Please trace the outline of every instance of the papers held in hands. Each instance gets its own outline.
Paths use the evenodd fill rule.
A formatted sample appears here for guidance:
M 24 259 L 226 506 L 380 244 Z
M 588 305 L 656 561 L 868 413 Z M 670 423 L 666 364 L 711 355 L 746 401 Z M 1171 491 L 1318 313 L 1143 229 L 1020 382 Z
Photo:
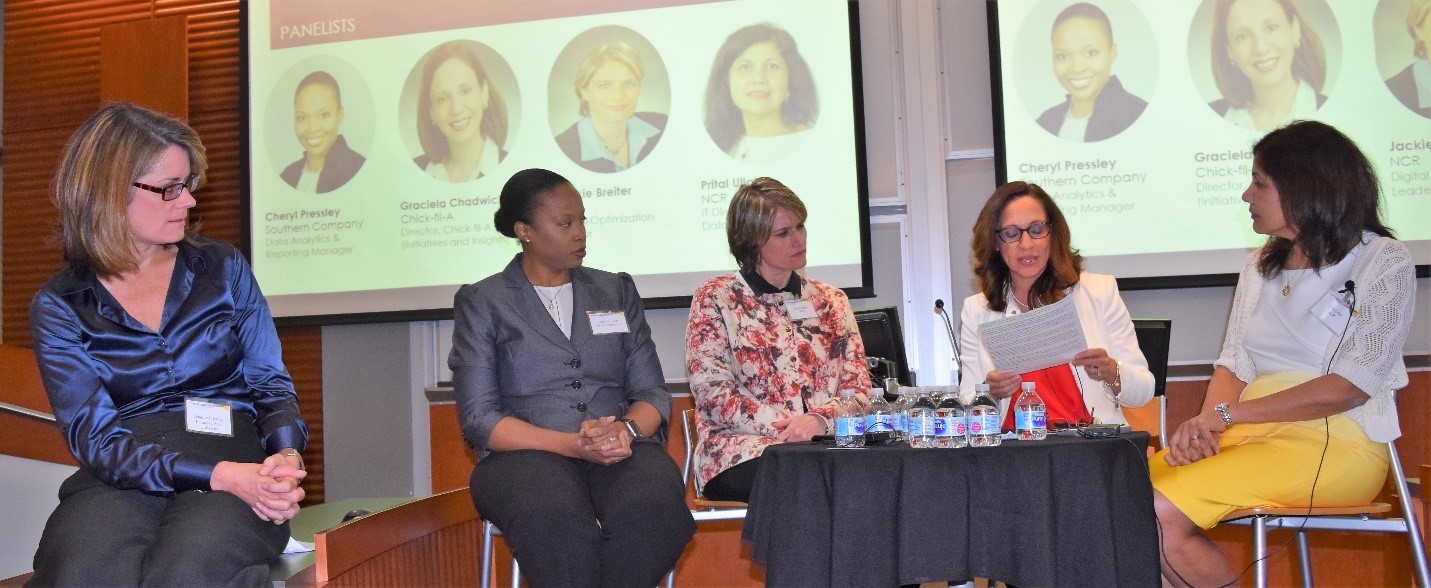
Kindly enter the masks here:
M 979 334 L 996 370 L 1003 372 L 1024 373 L 1070 362 L 1074 355 L 1089 348 L 1071 295 L 1056 303 L 1024 313 L 1009 316 L 981 324 L 978 328 Z

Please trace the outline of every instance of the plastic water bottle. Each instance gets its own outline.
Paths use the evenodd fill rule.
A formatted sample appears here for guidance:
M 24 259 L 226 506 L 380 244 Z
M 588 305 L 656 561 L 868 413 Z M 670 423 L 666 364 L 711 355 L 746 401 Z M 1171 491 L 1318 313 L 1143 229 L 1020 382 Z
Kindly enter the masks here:
M 902 441 L 909 442 L 909 437 L 908 433 L 909 427 L 909 410 L 914 401 L 914 395 L 917 389 L 910 386 L 902 386 L 898 388 L 898 398 L 892 406 L 896 416 L 896 424 L 895 426 L 897 438 Z
M 1015 427 L 1019 440 L 1041 440 L 1047 437 L 1046 406 L 1036 392 L 1034 382 L 1023 382 L 1020 397 L 1015 404 Z
M 863 447 L 865 442 L 864 412 L 859 403 L 853 399 L 854 390 L 844 390 L 840 392 L 841 398 L 836 405 L 836 432 L 835 439 L 837 447 Z
M 876 389 L 871 392 L 869 405 L 865 413 L 864 432 L 867 443 L 878 444 L 895 437 L 896 433 L 897 417 L 893 407 L 885 400 L 883 390 Z
M 921 389 L 919 396 L 910 407 L 909 414 L 909 442 L 912 448 L 930 448 L 938 446 L 938 438 L 936 434 L 937 408 L 925 389 Z
M 1000 435 L 1001 421 L 998 405 L 989 394 L 989 385 L 982 383 L 975 385 L 976 394 L 969 404 L 966 412 L 968 420 L 969 434 L 969 445 L 975 447 L 987 447 L 1000 445 L 1002 440 Z
M 947 448 L 962 448 L 968 446 L 966 412 L 963 404 L 959 401 L 957 386 L 946 386 L 937 408 L 937 418 L 943 422 L 943 427 L 936 427 L 940 429 L 939 446 Z

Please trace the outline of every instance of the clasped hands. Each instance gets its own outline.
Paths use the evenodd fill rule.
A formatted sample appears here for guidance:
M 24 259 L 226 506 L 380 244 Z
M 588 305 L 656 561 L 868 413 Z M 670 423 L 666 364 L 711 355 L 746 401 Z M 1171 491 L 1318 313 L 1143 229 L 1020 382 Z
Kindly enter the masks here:
M 224 461 L 216 465 L 211 475 L 210 484 L 212 490 L 229 492 L 245 502 L 259 518 L 279 525 L 291 519 L 299 512 L 299 504 L 306 495 L 299 482 L 306 476 L 298 456 L 287 456 L 277 453 L 267 457 L 262 463 L 244 463 Z
M 577 457 L 602 465 L 610 465 L 632 456 L 630 433 L 624 423 L 618 422 L 615 416 L 607 416 L 583 421 L 577 434 Z
M 1221 433 L 1226 431 L 1227 427 L 1222 417 L 1210 409 L 1183 423 L 1168 439 L 1168 452 L 1165 456 L 1166 463 L 1172 467 L 1188 465 L 1200 460 L 1220 453 L 1219 441 Z

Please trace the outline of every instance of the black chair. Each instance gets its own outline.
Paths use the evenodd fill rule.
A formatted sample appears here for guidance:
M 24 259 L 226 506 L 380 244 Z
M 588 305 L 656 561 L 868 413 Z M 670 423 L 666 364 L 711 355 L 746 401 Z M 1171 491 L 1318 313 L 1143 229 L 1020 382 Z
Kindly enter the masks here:
M 1148 363 L 1148 367 L 1155 379 L 1154 394 L 1159 404 L 1159 439 L 1161 446 L 1166 447 L 1167 413 L 1166 380 L 1169 357 L 1171 319 L 1133 319 L 1135 334 L 1138 344 Z
M 872 377 L 894 377 L 903 385 L 915 385 L 909 371 L 900 321 L 895 307 L 882 307 L 854 311 L 859 332 L 864 344 L 866 357 L 887 360 L 893 364 L 893 374 L 885 374 L 885 367 L 871 368 Z

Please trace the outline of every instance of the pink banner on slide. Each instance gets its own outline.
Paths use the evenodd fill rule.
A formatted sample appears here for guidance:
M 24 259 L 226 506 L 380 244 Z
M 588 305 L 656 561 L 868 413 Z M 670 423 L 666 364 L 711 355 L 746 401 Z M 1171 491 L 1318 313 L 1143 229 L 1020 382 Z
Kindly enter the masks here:
M 277 49 L 344 41 L 569 17 L 708 3 L 716 0 L 548 0 L 540 2 L 505 0 L 404 0 L 400 1 L 386 0 L 363 1 L 351 0 L 272 0 L 271 8 L 270 39 L 271 49 Z

